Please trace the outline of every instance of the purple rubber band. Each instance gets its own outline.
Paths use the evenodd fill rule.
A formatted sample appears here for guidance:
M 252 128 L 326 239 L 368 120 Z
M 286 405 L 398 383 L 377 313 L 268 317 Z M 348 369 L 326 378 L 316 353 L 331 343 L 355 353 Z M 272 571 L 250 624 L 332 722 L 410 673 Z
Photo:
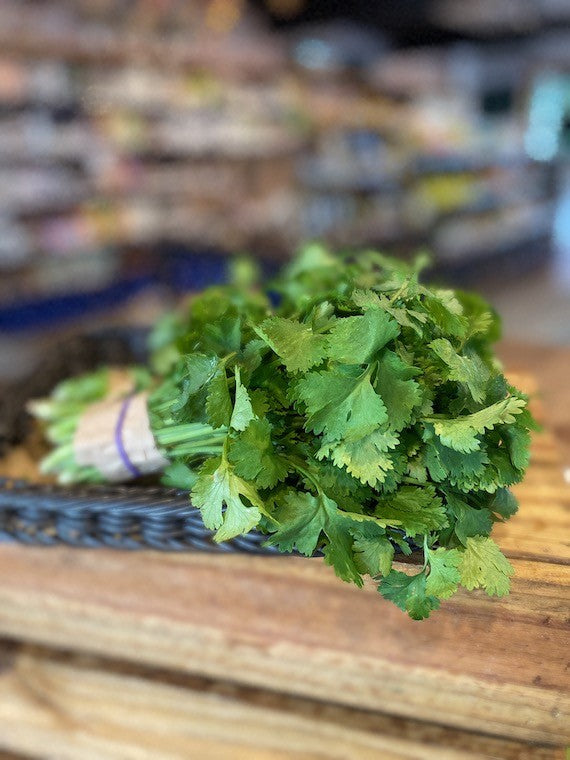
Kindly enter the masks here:
M 123 427 L 129 405 L 132 399 L 132 396 L 127 396 L 124 400 L 121 407 L 117 421 L 114 434 L 114 439 L 116 447 L 122 462 L 126 468 L 135 478 L 140 476 L 141 474 L 137 467 L 130 460 L 124 447 L 122 435 L 123 433 Z

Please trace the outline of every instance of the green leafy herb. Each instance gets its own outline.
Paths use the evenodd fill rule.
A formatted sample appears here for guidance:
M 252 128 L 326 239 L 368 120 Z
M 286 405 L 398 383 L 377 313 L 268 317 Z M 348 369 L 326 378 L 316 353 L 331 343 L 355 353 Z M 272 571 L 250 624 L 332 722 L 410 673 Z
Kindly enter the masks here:
M 387 599 L 395 603 L 399 608 L 408 613 L 411 618 L 419 620 L 429 617 L 430 613 L 440 606 L 440 600 L 435 596 L 427 593 L 427 580 L 424 572 L 412 575 L 395 570 L 391 570 L 387 577 L 381 581 L 379 588 L 380 593 Z
M 425 618 L 461 586 L 497 595 L 507 594 L 512 568 L 490 536 L 494 522 L 511 518 L 518 506 L 508 487 L 522 479 L 529 460 L 530 431 L 534 427 L 525 396 L 507 383 L 493 355 L 492 344 L 499 334 L 498 318 L 479 296 L 426 286 L 420 280 L 423 258 L 410 265 L 370 250 L 335 258 L 322 244 L 307 245 L 297 258 L 270 286 L 280 299 L 275 309 L 257 284 L 255 270 L 243 264 L 235 268 L 233 285 L 211 288 L 193 299 L 188 315 L 164 321 L 153 335 L 153 373 L 137 369 L 138 387 L 150 389 L 148 409 L 155 440 L 170 461 L 163 482 L 188 490 L 206 525 L 220 542 L 256 529 L 267 535 L 267 542 L 282 551 L 321 555 L 341 579 L 362 586 L 364 574 L 379 579 L 379 592 L 415 619 Z M 105 395 L 105 373 L 65 383 L 34 408 L 55 447 L 43 467 L 67 481 L 94 480 L 99 474 L 74 463 L 72 439 L 82 409 Z M 420 562 L 405 573 L 392 566 L 401 552 Z
M 235 474 L 225 455 L 207 460 L 200 470 L 198 478 L 192 490 L 193 503 L 201 510 L 204 523 L 206 527 L 216 531 L 215 541 L 223 541 L 251 530 L 260 520 L 263 504 L 254 487 Z
M 479 536 L 468 538 L 459 569 L 462 583 L 467 589 L 484 588 L 489 595 L 503 596 L 509 592 L 509 579 L 513 574 L 513 568 L 493 540 L 487 537 Z
M 291 372 L 305 371 L 321 361 L 325 354 L 326 339 L 321 335 L 315 334 L 310 326 L 293 320 L 279 317 L 272 317 L 256 328 L 257 333 L 282 360 L 287 370 Z
M 255 416 L 253 409 L 251 400 L 247 390 L 243 385 L 241 381 L 240 368 L 236 365 L 235 374 L 235 400 L 230 422 L 230 427 L 235 430 L 240 431 L 244 431 Z
M 297 384 L 293 392 L 295 397 L 304 403 L 306 411 L 306 419 L 305 428 L 317 434 L 324 433 L 324 439 L 330 441 L 359 440 L 375 430 L 388 420 L 386 408 L 381 398 L 374 390 L 371 383 L 369 370 L 362 372 L 358 369 L 354 371 L 336 369 L 309 373 Z
M 448 598 L 456 592 L 461 578 L 460 573 L 458 569 L 462 562 L 462 555 L 460 551 L 456 549 L 447 549 L 440 547 L 439 549 L 428 551 L 429 571 L 426 581 L 426 593 L 442 599 Z
M 333 325 L 330 331 L 327 342 L 327 356 L 331 359 L 347 364 L 362 364 L 366 362 L 391 340 L 397 337 L 399 330 L 397 323 L 385 312 L 379 309 L 366 311 L 362 316 L 352 316 L 337 320 Z
M 501 423 L 514 423 L 514 416 L 520 413 L 526 405 L 525 400 L 514 397 L 509 397 L 486 408 L 468 415 L 451 418 L 433 419 L 434 430 L 443 444 L 459 452 L 468 453 L 479 449 L 481 442 L 477 436 Z

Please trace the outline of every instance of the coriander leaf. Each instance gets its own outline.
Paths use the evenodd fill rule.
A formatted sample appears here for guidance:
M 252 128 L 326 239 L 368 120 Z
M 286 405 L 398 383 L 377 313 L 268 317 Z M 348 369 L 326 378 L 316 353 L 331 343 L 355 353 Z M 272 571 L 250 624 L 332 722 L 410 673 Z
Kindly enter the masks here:
M 197 327 L 200 333 L 205 326 L 214 324 L 217 325 L 222 317 L 230 315 L 235 319 L 237 316 L 237 311 L 232 302 L 232 298 L 227 287 L 214 286 L 196 295 L 190 302 L 188 311 L 189 333 L 194 338 L 194 327 Z
M 313 331 L 317 332 L 328 329 L 335 320 L 335 308 L 333 304 L 326 300 L 319 303 L 313 308 L 311 310 L 306 321 L 311 325 Z
M 228 387 L 226 372 L 225 367 L 221 367 L 216 373 L 210 382 L 206 402 L 206 408 L 208 419 L 213 428 L 218 428 L 224 426 L 229 426 L 232 413 L 232 404 Z
M 254 487 L 237 475 L 223 454 L 221 457 L 208 459 L 201 468 L 191 494 L 192 502 L 201 512 L 204 525 L 211 530 L 217 530 L 213 540 L 220 542 L 248 532 L 257 525 L 264 510 L 263 504 Z M 245 503 L 244 498 L 250 503 Z M 224 504 L 226 508 L 223 513 Z
M 324 546 L 325 561 L 333 567 L 336 573 L 342 580 L 354 582 L 358 586 L 362 586 L 362 578 L 354 558 L 352 530 L 359 529 L 364 524 L 382 528 L 382 523 L 372 516 L 345 512 L 339 509 L 337 503 L 321 492 L 316 495 L 289 491 L 285 497 L 281 506 L 276 515 L 278 527 L 269 538 L 268 543 L 279 547 L 281 551 L 290 552 L 295 548 L 307 556 L 311 556 L 321 541 L 322 533 L 325 537 Z
M 496 319 L 491 311 L 486 310 L 480 313 L 472 315 L 468 315 L 468 324 L 467 337 L 469 341 L 474 336 L 481 334 L 488 334 L 494 326 L 495 319 Z
M 353 547 L 356 565 L 361 573 L 367 573 L 373 577 L 379 575 L 386 576 L 390 571 L 394 555 L 394 547 L 385 535 L 385 531 L 378 526 L 368 523 L 364 523 L 352 531 L 354 540 Z
M 253 419 L 244 432 L 230 443 L 229 457 L 238 475 L 248 480 L 253 480 L 259 488 L 272 488 L 280 481 L 284 480 L 289 470 L 289 466 L 284 458 L 275 451 L 271 438 L 271 425 L 267 419 Z
M 334 360 L 347 364 L 362 364 L 368 361 L 375 353 L 398 335 L 399 329 L 398 324 L 382 310 L 370 310 L 361 316 L 352 316 L 338 319 L 333 326 L 328 336 L 327 343 L 327 355 Z
M 254 414 L 251 401 L 247 389 L 242 385 L 239 366 L 235 367 L 235 400 L 231 417 L 230 425 L 234 430 L 241 431 L 245 430 L 250 422 L 254 418 Z
M 426 590 L 426 577 L 423 572 L 410 576 L 400 571 L 392 570 L 388 576 L 382 579 L 378 588 L 383 597 L 393 602 L 401 609 L 409 614 L 412 619 L 419 620 L 429 617 L 431 611 L 437 609 L 440 605 L 439 601 L 435 596 L 429 595 Z
M 246 381 L 250 378 L 252 373 L 262 364 L 262 353 L 267 350 L 266 344 L 262 339 L 255 338 L 248 342 L 243 349 L 240 356 L 240 362 Z
M 436 288 L 438 289 L 432 289 L 430 293 L 430 297 L 442 304 L 449 313 L 455 316 L 462 316 L 464 312 L 462 304 L 458 300 L 454 291 L 449 289 Z
M 413 329 L 418 335 L 422 336 L 422 329 L 421 325 L 427 321 L 427 317 L 424 313 L 408 308 L 394 306 L 386 296 L 378 296 L 378 294 L 370 290 L 355 290 L 352 295 L 352 300 L 355 305 L 364 310 L 373 309 L 381 309 L 391 316 L 402 327 L 407 327 Z
M 208 323 L 203 326 L 201 338 L 205 350 L 223 356 L 239 349 L 242 336 L 242 329 L 241 320 L 235 308 L 230 307 L 227 314 L 214 322 Z
M 431 478 L 436 482 L 441 482 L 448 479 L 450 484 L 463 491 L 470 491 L 484 476 L 489 460 L 484 444 L 479 450 L 467 453 L 462 453 L 443 445 L 435 435 L 430 425 L 424 429 L 423 437 L 427 444 L 424 452 L 425 462 Z
M 367 488 L 345 470 L 337 467 L 328 459 L 316 460 L 312 463 L 312 469 L 315 473 L 315 477 L 324 493 L 337 503 L 342 505 L 343 511 L 358 513 L 362 512 L 364 503 L 369 496 L 369 492 Z M 309 488 L 311 484 L 306 484 Z
M 431 319 L 442 333 L 461 338 L 466 335 L 468 322 L 463 313 L 463 309 L 452 290 L 425 290 L 425 297 L 422 304 Z
M 403 327 L 408 327 L 412 329 L 421 337 L 423 334 L 423 329 L 422 325 L 428 321 L 424 313 L 408 308 L 392 306 L 386 298 L 382 296 L 381 301 L 383 308 Z
M 501 518 L 507 519 L 515 514 L 518 509 L 518 502 L 515 496 L 508 490 L 504 488 L 499 488 L 495 493 L 492 500 L 489 505 L 490 512 L 500 515 Z
M 311 242 L 303 245 L 298 252 L 296 258 L 288 267 L 286 274 L 289 278 L 293 278 L 301 274 L 310 273 L 320 269 L 331 269 L 336 270 L 338 266 L 338 262 L 325 245 L 319 242 Z
M 167 487 L 190 491 L 197 480 L 197 473 L 181 461 L 175 461 L 166 467 L 160 482 Z
M 395 531 L 388 528 L 386 531 L 386 533 L 392 543 L 399 547 L 403 555 L 409 556 L 413 553 L 411 548 L 409 544 L 402 535 Z
M 187 383 L 187 391 L 191 396 L 204 385 L 210 381 L 218 368 L 219 359 L 215 356 L 196 353 L 184 357 L 187 377 L 185 379 Z
M 256 387 L 252 394 L 252 404 L 257 416 L 265 416 L 256 411 L 258 402 L 255 397 L 261 393 L 265 398 L 265 403 L 269 404 L 268 409 L 280 410 L 280 407 L 287 408 L 291 405 L 288 396 L 291 383 L 288 375 L 277 367 L 274 361 L 270 362 L 266 362 L 255 372 L 255 381 Z
M 475 293 L 469 293 L 462 291 L 457 291 L 456 295 L 462 304 L 465 316 L 468 322 L 467 339 L 471 340 L 475 337 L 476 343 L 481 344 L 484 338 L 490 343 L 496 341 L 500 336 L 500 320 L 498 316 L 485 300 Z
M 338 517 L 335 519 L 331 519 L 325 529 L 328 540 L 324 548 L 324 557 L 326 564 L 332 566 L 337 576 L 347 582 L 352 582 L 359 587 L 362 587 L 363 583 L 362 577 L 354 559 L 353 544 L 353 540 L 347 522 Z
M 514 466 L 508 452 L 504 446 L 492 448 L 489 454 L 490 463 L 496 474 L 494 486 L 508 486 L 518 482 L 521 476 L 521 471 Z M 490 490 L 488 487 L 486 490 Z
M 401 487 L 394 493 L 379 499 L 375 509 L 375 515 L 382 520 L 392 524 L 401 524 L 408 536 L 412 537 L 419 534 L 423 534 L 443 528 L 447 525 L 447 519 L 441 499 L 436 494 L 433 486 L 418 487 L 405 485 Z
M 306 429 L 311 430 L 317 434 L 324 433 L 327 440 L 341 440 L 354 441 L 367 435 L 387 421 L 386 406 L 371 385 L 369 371 L 358 374 L 333 370 L 309 373 L 297 383 L 295 394 L 305 405 L 308 417 L 305 424 Z
M 440 453 L 436 445 L 430 442 L 426 447 L 425 452 L 425 463 L 430 476 L 433 481 L 438 483 L 444 481 L 448 475 L 448 471 L 441 460 Z
M 487 536 L 491 531 L 493 523 L 492 516 L 490 510 L 485 508 L 478 509 L 471 506 L 461 499 L 453 494 L 446 494 L 446 500 L 452 512 L 456 519 L 455 529 L 455 533 L 460 542 L 466 546 L 468 537 L 479 536 Z
M 378 294 L 371 290 L 367 290 L 355 289 L 352 294 L 351 297 L 352 302 L 358 307 L 364 310 L 371 309 L 382 309 L 382 303 Z
M 391 351 L 386 350 L 378 362 L 378 369 L 375 383 L 375 387 L 387 408 L 389 427 L 395 431 L 399 431 L 410 422 L 413 409 L 421 403 L 422 395 L 418 383 L 412 379 L 419 371 L 402 361 L 398 355 Z
M 326 340 L 324 336 L 314 333 L 310 326 L 291 319 L 287 319 L 280 317 L 271 317 L 258 326 L 253 327 L 257 333 L 282 360 L 288 372 L 304 372 L 323 360 L 326 350 Z
M 407 466 L 406 474 L 415 481 L 422 484 L 428 482 L 428 473 L 421 457 L 409 455 Z
M 184 375 L 182 379 L 182 387 L 178 397 L 172 405 L 172 412 L 176 413 L 182 409 L 187 403 L 190 397 L 193 395 L 211 380 L 218 368 L 219 360 L 217 356 L 208 356 L 204 354 L 190 354 L 184 358 Z
M 509 450 L 510 459 L 515 468 L 520 470 L 524 470 L 528 467 L 530 460 L 530 434 L 528 430 L 517 425 L 510 425 L 501 429 L 501 433 Z
M 480 442 L 476 435 L 484 433 L 485 429 L 492 429 L 495 425 L 514 422 L 515 416 L 520 413 L 526 404 L 525 400 L 511 396 L 490 406 L 471 414 L 454 418 L 428 418 L 433 424 L 435 432 L 440 438 L 443 444 L 458 451 L 466 453 L 477 450 L 480 446 Z
M 440 338 L 429 343 L 429 347 L 441 360 L 447 366 L 447 379 L 466 384 L 475 402 L 481 403 L 485 396 L 485 391 L 490 375 L 484 363 L 475 354 L 473 357 L 463 356 L 457 353 L 450 342 L 446 339 Z
M 254 416 L 260 419 L 265 417 L 270 408 L 270 404 L 265 392 L 259 389 L 255 389 L 249 393 Z
M 471 590 L 482 586 L 489 595 L 505 596 L 509 591 L 510 584 L 509 579 L 514 573 L 513 568 L 492 539 L 485 537 L 472 537 L 467 539 L 466 546 L 462 556 L 462 561 L 459 567 L 462 585 Z
M 348 473 L 363 483 L 373 486 L 383 482 L 388 472 L 394 468 L 394 464 L 390 455 L 386 453 L 397 445 L 399 441 L 397 434 L 387 430 L 377 430 L 353 442 L 334 442 L 324 443 L 315 456 L 320 459 L 327 456 L 339 468 L 345 467 Z
M 408 268 L 405 272 L 404 268 L 392 267 L 389 272 L 389 276 L 382 282 L 374 285 L 374 290 L 384 293 L 390 293 L 390 303 L 398 300 L 408 302 L 415 299 L 423 289 L 419 284 L 417 273 L 412 273 Z
M 407 465 L 408 461 L 402 445 L 400 445 L 388 454 L 391 460 L 392 468 L 388 470 L 382 482 L 378 482 L 375 488 L 383 496 L 396 492 L 407 470 Z
M 323 495 L 315 496 L 307 492 L 301 493 L 288 490 L 275 516 L 279 526 L 269 538 L 268 543 L 277 547 L 283 552 L 290 552 L 296 549 L 306 556 L 312 556 L 318 544 L 326 522 L 328 501 Z
M 435 550 L 429 550 L 427 555 L 430 571 L 426 581 L 426 593 L 437 597 L 441 599 L 446 599 L 453 595 L 457 590 L 460 579 L 460 574 L 458 568 L 462 561 L 462 555 L 460 551 L 456 549 L 446 549 L 442 547 Z

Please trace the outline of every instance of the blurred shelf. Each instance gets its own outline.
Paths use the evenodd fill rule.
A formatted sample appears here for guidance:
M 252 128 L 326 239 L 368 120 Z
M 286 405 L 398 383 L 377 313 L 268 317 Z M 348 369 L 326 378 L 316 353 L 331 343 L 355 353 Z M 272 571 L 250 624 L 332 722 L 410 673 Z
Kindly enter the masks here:
M 77 64 L 95 64 L 99 66 L 123 65 L 134 62 L 150 66 L 158 65 L 162 68 L 192 68 L 199 70 L 212 71 L 231 78 L 251 77 L 265 79 L 281 70 L 285 62 L 284 48 L 276 40 L 266 41 L 257 36 L 250 39 L 237 39 L 214 35 L 192 39 L 189 35 L 172 35 L 170 39 L 161 38 L 156 35 L 130 34 L 118 34 L 110 30 L 95 29 L 86 31 L 76 29 L 58 32 L 52 29 L 50 33 L 23 29 L 12 29 L 8 26 L 0 27 L 0 48 L 3 54 L 24 58 L 54 59 Z
M 410 169 L 416 176 L 463 173 L 477 173 L 502 168 L 511 168 L 525 166 L 533 163 L 527 154 L 522 151 L 511 153 L 503 153 L 494 149 L 488 150 L 480 149 L 482 154 L 474 155 L 467 153 L 460 153 L 445 155 L 420 155 L 412 163 Z
M 507 3 L 501 3 L 494 0 L 478 0 L 475 4 L 470 0 L 434 0 L 431 5 L 431 18 L 444 28 L 481 37 L 503 37 L 511 35 L 527 35 L 570 22 L 570 5 L 564 0 L 512 0 Z
M 176 24 L 162 6 L 46 0 L 42 3 L 4 0 L 0 17 L 0 277 L 18 277 L 17 272 L 43 266 L 48 289 L 52 272 L 76 259 L 78 272 L 100 248 L 119 266 L 131 245 L 163 250 L 166 243 L 189 249 L 250 250 L 270 258 L 282 258 L 304 238 L 320 236 L 335 246 L 377 245 L 406 251 L 419 244 L 436 249 L 434 254 L 449 263 L 475 261 L 546 232 L 548 214 L 525 221 L 523 209 L 552 198 L 551 166 L 531 161 L 525 153 L 521 98 L 510 113 L 488 118 L 483 105 L 485 51 L 471 52 L 465 69 L 458 49 L 421 51 L 395 53 L 380 52 L 366 72 L 348 66 L 315 75 L 296 65 L 283 37 L 271 36 L 240 6 L 232 32 L 216 34 L 203 21 L 208 4 L 202 4 L 189 23 Z M 405 84 L 398 95 L 381 92 L 382 74 Z M 155 7 L 154 28 L 141 26 L 150 7 Z M 176 4 L 176 13 L 191 13 L 193 3 Z

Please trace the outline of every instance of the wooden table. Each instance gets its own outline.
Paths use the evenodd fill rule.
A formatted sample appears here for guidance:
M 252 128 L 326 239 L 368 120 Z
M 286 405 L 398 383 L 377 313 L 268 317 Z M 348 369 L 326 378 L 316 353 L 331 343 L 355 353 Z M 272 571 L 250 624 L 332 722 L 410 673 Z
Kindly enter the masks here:
M 527 760 L 562 758 L 565 744 L 570 743 L 570 605 L 569 488 L 563 481 L 559 446 L 548 430 L 534 437 L 533 462 L 526 480 L 517 490 L 521 503 L 520 515 L 497 529 L 495 536 L 516 569 L 509 598 L 491 599 L 478 592 L 459 593 L 428 621 L 414 622 L 378 595 L 371 584 L 363 591 L 342 583 L 319 559 L 137 553 L 0 546 L 0 748 L 29 757 L 63 760 L 192 759 L 267 760 L 341 758 L 372 760 L 501 758 Z

